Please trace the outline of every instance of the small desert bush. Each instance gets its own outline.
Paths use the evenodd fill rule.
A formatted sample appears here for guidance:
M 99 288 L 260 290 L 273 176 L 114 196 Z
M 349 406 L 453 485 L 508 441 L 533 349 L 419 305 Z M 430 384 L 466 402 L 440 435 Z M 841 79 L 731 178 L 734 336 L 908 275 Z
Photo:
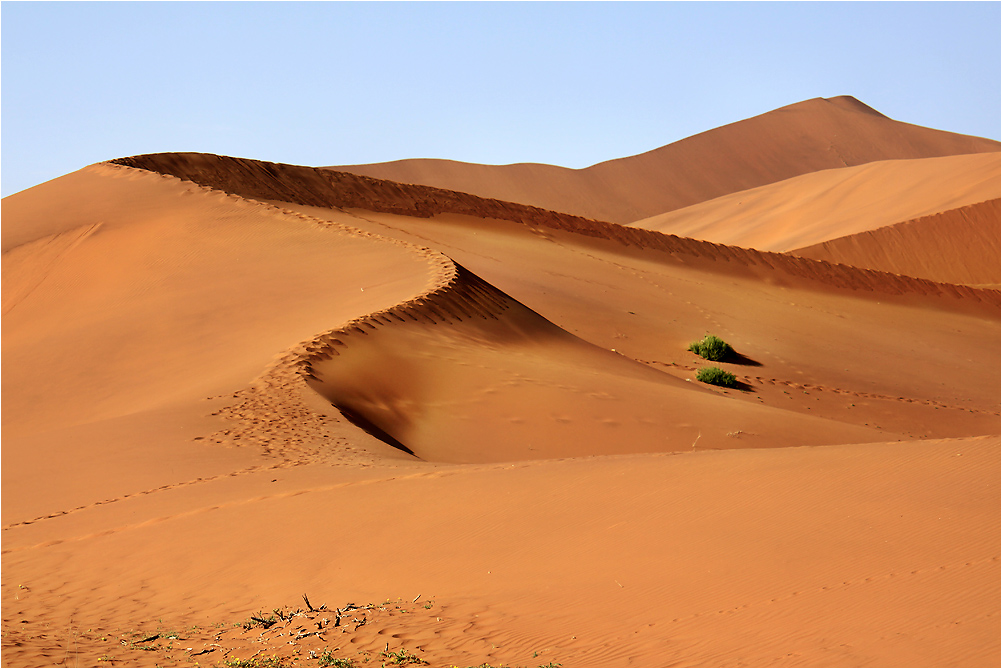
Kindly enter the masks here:
M 712 335 L 707 335 L 701 340 L 693 342 L 689 345 L 688 350 L 695 353 L 705 359 L 713 361 L 719 361 L 724 359 L 733 353 L 731 346 L 721 339 Z
M 698 370 L 696 377 L 698 381 L 709 384 L 727 387 L 735 387 L 737 383 L 736 376 L 717 367 L 706 367 Z
M 382 652 L 383 657 L 388 658 L 388 663 L 403 666 L 409 664 L 427 665 L 429 663 L 418 656 L 403 649 L 394 652 L 387 649 Z
M 260 668 L 283 667 L 282 659 L 276 656 L 269 658 L 250 658 L 246 660 L 242 660 L 238 658 L 225 659 L 225 664 L 227 667 L 240 668 Z
M 325 649 L 318 659 L 318 667 L 350 668 L 355 666 L 353 660 L 349 658 L 337 658 L 333 656 L 329 650 Z

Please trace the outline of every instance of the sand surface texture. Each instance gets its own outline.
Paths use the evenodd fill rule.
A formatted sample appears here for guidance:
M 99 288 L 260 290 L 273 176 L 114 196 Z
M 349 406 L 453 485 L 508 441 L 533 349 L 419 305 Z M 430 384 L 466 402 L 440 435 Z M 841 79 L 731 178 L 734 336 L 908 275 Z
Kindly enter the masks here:
M 581 206 L 546 208 L 528 198 L 486 199 L 480 194 L 312 168 L 201 154 L 157 154 L 93 165 L 3 200 L 3 665 L 8 666 L 775 666 L 979 666 L 999 664 L 999 144 L 897 123 L 850 98 L 809 101 L 693 138 L 707 171 L 724 164 L 739 144 L 748 154 L 711 184 L 680 186 L 675 205 L 594 190 L 583 180 L 562 194 Z M 741 228 L 739 246 L 603 222 L 590 203 L 613 209 L 633 201 L 655 214 L 693 204 Z M 832 123 L 860 159 L 847 167 L 817 156 Z M 708 333 L 725 338 L 736 353 L 708 364 L 686 348 Z M 735 375 L 733 388 L 700 384 L 695 375 L 712 363 Z M 732 208 L 737 189 L 753 197 L 764 218 L 756 227 Z M 779 131 L 795 122 L 815 131 L 799 144 Z M 669 146 L 646 156 L 677 167 Z M 469 180 L 493 180 L 471 166 Z

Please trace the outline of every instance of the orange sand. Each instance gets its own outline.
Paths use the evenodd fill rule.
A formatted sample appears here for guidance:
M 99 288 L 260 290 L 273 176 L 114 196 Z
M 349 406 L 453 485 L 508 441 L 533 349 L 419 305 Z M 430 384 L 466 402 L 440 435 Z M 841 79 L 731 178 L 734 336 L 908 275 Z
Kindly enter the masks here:
M 1000 251 L 1000 198 L 982 202 L 847 236 L 791 251 L 794 255 L 928 279 L 935 281 L 999 287 L 1002 262 Z M 928 239 L 936 239 L 936 244 L 929 244 Z
M 932 257 L 957 228 L 952 212 L 829 242 L 827 259 L 864 268 L 685 239 L 453 192 L 305 168 L 194 154 L 167 154 L 94 165 L 3 200 L 3 665 L 220 666 L 239 657 L 316 666 L 323 651 L 373 667 L 413 653 L 433 665 L 586 666 L 978 666 L 999 664 L 999 291 L 951 283 L 946 256 L 934 275 L 900 276 L 901 263 Z M 839 121 L 848 145 L 865 144 L 891 121 L 842 97 L 778 110 L 812 128 Z M 694 380 L 704 362 L 685 348 L 707 332 L 722 336 L 741 356 L 718 365 L 737 375 L 738 388 L 709 387 Z M 908 140 L 883 137 L 878 145 L 930 161 L 946 134 L 910 126 Z M 998 215 L 998 200 L 961 217 L 979 231 Z M 773 138 L 802 175 L 822 169 Z M 888 234 L 904 241 L 869 266 Z M 853 197 L 878 220 L 881 207 L 858 190 Z M 938 166 L 962 174 L 978 155 Z M 253 622 L 278 608 L 275 625 Z
M 997 152 L 946 157 L 876 162 L 860 166 L 820 171 L 754 189 L 743 191 L 632 223 L 638 227 L 683 236 L 771 251 L 783 252 L 997 198 L 1002 194 L 1002 160 Z

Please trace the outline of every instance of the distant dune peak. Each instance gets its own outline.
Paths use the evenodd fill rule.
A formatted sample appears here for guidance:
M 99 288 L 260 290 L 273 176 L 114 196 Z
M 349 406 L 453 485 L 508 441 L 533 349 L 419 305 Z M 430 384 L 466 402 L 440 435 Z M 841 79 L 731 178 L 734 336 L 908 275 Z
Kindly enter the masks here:
M 540 164 L 483 165 L 436 159 L 399 160 L 389 163 L 337 166 L 330 169 L 400 182 L 441 188 L 615 223 L 626 224 L 734 193 L 817 171 L 887 160 L 914 159 L 1000 151 L 1001 144 L 997 141 L 922 127 L 891 119 L 850 95 L 803 101 L 707 131 L 637 155 L 610 160 L 579 170 Z
M 817 105 L 826 104 L 833 105 L 844 110 L 855 111 L 864 113 L 890 120 L 890 118 L 851 95 L 842 95 L 829 98 L 815 98 L 791 105 L 788 108 L 804 107 L 805 108 Z

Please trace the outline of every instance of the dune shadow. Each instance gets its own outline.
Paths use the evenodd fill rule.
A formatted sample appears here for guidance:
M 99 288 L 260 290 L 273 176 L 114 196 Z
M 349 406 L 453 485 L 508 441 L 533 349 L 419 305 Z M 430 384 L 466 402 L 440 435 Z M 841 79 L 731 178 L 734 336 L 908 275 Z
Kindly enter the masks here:
M 762 366 L 762 363 L 742 354 L 732 350 L 728 356 L 722 361 L 728 363 L 745 366 L 751 366 L 758 367 Z
M 415 457 L 417 457 L 412 450 L 392 436 L 360 414 L 349 409 L 335 404 L 335 408 L 337 408 L 348 421 L 365 432 L 395 448 Z
M 754 388 L 749 384 L 740 381 L 736 381 L 731 387 L 732 388 L 744 392 L 753 392 Z

